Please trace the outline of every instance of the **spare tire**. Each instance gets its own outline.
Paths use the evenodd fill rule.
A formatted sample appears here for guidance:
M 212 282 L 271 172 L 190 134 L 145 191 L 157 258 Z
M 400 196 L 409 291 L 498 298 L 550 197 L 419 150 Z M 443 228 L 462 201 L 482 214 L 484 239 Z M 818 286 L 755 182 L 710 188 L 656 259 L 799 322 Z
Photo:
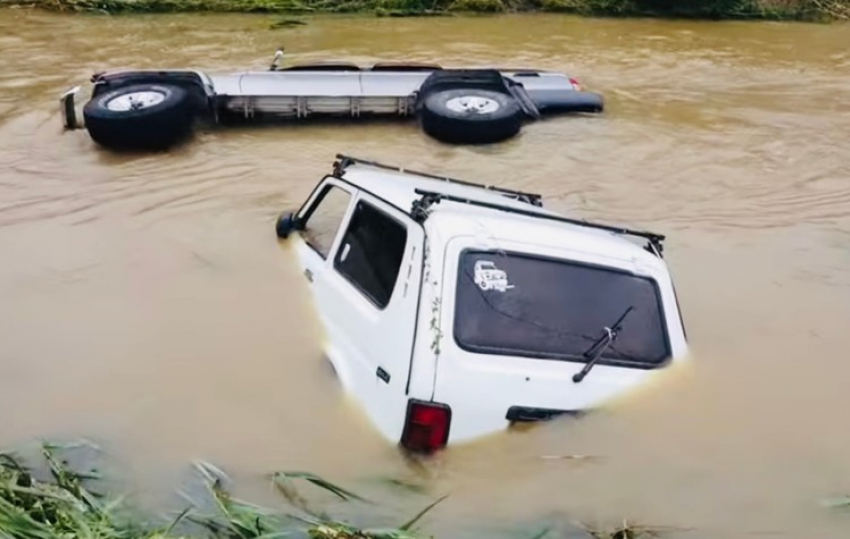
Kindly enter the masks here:
M 86 104 L 83 111 L 85 125 L 93 141 L 105 147 L 114 149 L 141 150 L 165 149 L 175 144 L 187 135 L 191 128 L 193 117 L 193 111 L 189 93 L 180 86 L 164 84 L 136 84 L 122 87 L 96 96 Z
M 493 143 L 513 137 L 519 132 L 523 119 L 523 112 L 520 105 L 513 96 L 501 92 L 472 88 L 459 88 L 432 92 L 425 96 L 420 113 L 423 130 L 429 135 L 441 141 L 452 143 Z

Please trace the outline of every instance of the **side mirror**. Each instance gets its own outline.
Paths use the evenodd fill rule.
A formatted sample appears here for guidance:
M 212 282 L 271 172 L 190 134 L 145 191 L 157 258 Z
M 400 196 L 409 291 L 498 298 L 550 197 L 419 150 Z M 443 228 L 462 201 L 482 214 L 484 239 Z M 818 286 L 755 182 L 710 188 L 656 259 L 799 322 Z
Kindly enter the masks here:
M 298 229 L 300 224 L 299 220 L 295 216 L 293 212 L 284 212 L 279 217 L 276 223 L 276 233 L 279 238 L 287 238 L 292 231 Z

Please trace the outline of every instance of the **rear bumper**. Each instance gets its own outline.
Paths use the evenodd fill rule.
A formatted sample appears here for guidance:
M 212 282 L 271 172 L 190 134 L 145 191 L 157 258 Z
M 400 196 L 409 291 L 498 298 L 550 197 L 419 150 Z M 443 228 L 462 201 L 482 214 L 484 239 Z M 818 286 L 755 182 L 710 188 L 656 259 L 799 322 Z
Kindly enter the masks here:
M 529 423 L 552 420 L 562 416 L 578 417 L 587 413 L 587 410 L 566 410 L 542 408 L 537 408 L 517 406 L 511 406 L 508 410 L 505 418 L 510 424 L 519 423 Z
M 528 93 L 537 108 L 543 113 L 549 114 L 558 113 L 573 113 L 577 112 L 594 113 L 601 113 L 604 109 L 604 101 L 601 95 L 597 93 L 583 91 L 550 89 L 528 91 Z

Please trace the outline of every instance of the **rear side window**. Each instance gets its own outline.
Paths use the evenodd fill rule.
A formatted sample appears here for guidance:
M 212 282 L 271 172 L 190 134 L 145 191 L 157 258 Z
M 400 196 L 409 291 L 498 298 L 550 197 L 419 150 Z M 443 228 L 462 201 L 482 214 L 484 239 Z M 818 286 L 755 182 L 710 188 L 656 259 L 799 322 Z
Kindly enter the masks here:
M 534 358 L 586 362 L 584 355 L 604 333 L 604 327 L 612 327 L 630 306 L 616 339 L 601 356 L 600 363 L 649 368 L 665 361 L 669 355 L 669 346 L 659 294 L 654 280 L 605 268 L 560 260 L 501 252 L 465 251 L 461 256 L 458 280 L 454 329 L 455 339 L 460 347 L 472 352 L 520 356 Z
M 362 201 L 357 204 L 335 260 L 335 268 L 379 308 L 384 308 L 389 302 L 396 283 L 405 249 L 407 238 L 407 231 L 405 226 L 371 204 Z
M 351 194 L 340 188 L 329 184 L 323 190 L 310 210 L 303 227 L 303 236 L 306 242 L 324 258 L 328 257 L 336 236 L 351 200 Z

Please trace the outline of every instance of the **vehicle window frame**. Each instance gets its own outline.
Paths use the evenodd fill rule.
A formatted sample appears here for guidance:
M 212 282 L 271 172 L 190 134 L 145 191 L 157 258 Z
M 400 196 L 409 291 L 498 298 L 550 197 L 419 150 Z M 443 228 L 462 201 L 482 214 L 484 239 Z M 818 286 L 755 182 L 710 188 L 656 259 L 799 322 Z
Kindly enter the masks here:
M 660 285 L 656 279 L 650 276 L 635 273 L 627 270 L 606 265 L 572 259 L 505 249 L 485 249 L 474 247 L 465 247 L 456 255 L 456 264 L 453 304 L 450 314 L 452 318 L 451 326 L 452 340 L 460 350 L 478 356 L 510 356 L 519 359 L 538 361 L 552 361 L 583 365 L 588 361 L 579 355 L 537 353 L 530 351 L 513 351 L 484 350 L 461 342 L 458 336 L 458 325 L 460 321 L 458 314 L 458 294 L 463 275 L 463 258 L 469 254 L 492 254 L 498 256 L 510 256 L 556 263 L 609 272 L 634 277 L 648 281 L 652 286 L 655 297 L 658 303 L 658 312 L 661 322 L 661 331 L 665 352 L 664 358 L 655 363 L 644 361 L 633 361 L 623 358 L 613 358 L 603 354 L 595 364 L 599 365 L 647 370 L 654 370 L 667 366 L 672 359 L 673 348 L 670 336 L 669 322 Z
M 337 249 L 334 254 L 332 264 L 334 271 L 355 289 L 364 298 L 379 311 L 384 311 L 392 302 L 395 297 L 395 293 L 398 286 L 401 271 L 410 242 L 409 225 L 403 220 L 398 218 L 385 208 L 381 208 L 380 203 L 373 202 L 362 196 L 358 196 L 350 208 L 350 216 L 346 221 L 346 225 L 342 231 L 339 239 L 341 246 L 358 206 L 362 204 L 369 206 L 403 228 L 405 235 L 405 241 L 401 259 L 392 290 L 385 305 L 381 305 L 371 294 L 352 278 L 341 270 L 339 265 L 342 249 Z
M 678 312 L 679 321 L 681 326 L 684 340 L 687 342 L 688 338 L 687 331 L 684 320 L 684 316 L 682 312 L 677 291 L 676 290 L 675 286 L 671 281 L 671 287 L 673 291 L 673 295 L 675 299 L 676 304 L 676 308 Z
M 297 214 L 299 223 L 298 231 L 305 244 L 309 247 L 321 258 L 326 261 L 330 258 L 335 258 L 335 248 L 342 231 L 347 229 L 347 225 L 353 204 L 357 198 L 357 191 L 351 189 L 346 185 L 340 182 L 334 181 L 330 178 L 326 178 L 316 186 L 307 201 Z M 305 229 L 308 224 L 311 217 L 324 200 L 327 195 L 334 187 L 349 195 L 349 200 L 341 219 L 339 225 L 329 248 L 327 255 L 323 254 L 309 239 L 305 233 Z

